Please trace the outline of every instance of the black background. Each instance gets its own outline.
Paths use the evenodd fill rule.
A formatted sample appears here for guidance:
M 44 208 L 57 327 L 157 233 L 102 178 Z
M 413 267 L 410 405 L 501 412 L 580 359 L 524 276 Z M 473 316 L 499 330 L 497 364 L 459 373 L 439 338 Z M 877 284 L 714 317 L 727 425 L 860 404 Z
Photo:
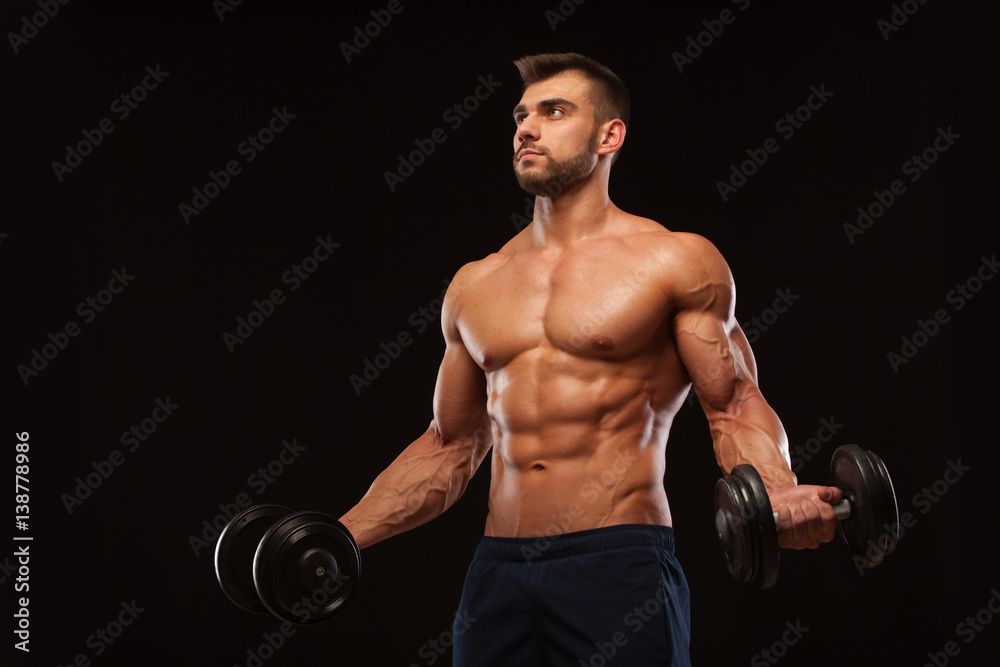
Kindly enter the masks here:
M 515 231 L 526 200 L 509 173 L 510 111 L 521 95 L 513 58 L 540 51 L 578 51 L 609 64 L 632 88 L 633 118 L 623 155 L 613 171 L 611 197 L 623 209 L 711 239 L 729 261 L 739 289 L 738 320 L 763 316 L 781 289 L 799 297 L 754 343 L 763 392 L 782 418 L 794 452 L 831 419 L 842 427 L 800 470 L 801 481 L 825 481 L 833 448 L 855 441 L 882 454 L 893 476 L 901 510 L 916 518 L 885 565 L 860 578 L 841 545 L 784 554 L 778 586 L 764 593 L 734 583 L 725 571 L 711 527 L 711 493 L 718 474 L 704 417 L 688 404 L 674 423 L 665 479 L 692 598 L 692 659 L 703 666 L 754 663 L 796 621 L 810 630 L 782 658 L 783 664 L 922 665 L 955 641 L 953 664 L 974 665 L 997 651 L 998 619 L 970 637 L 956 626 L 984 608 L 1000 583 L 996 554 L 996 281 L 987 282 L 960 311 L 946 296 L 996 254 L 997 10 L 936 1 L 903 3 L 916 12 L 886 39 L 878 24 L 894 12 L 892 3 L 662 3 L 562 2 L 563 19 L 551 26 L 557 0 L 475 6 L 402 0 L 402 10 L 347 62 L 341 47 L 387 3 L 244 2 L 221 15 L 212 2 L 75 2 L 65 5 L 14 52 L 9 35 L 40 10 L 37 1 L 3 6 L 5 216 L 0 226 L 5 350 L 4 456 L 14 468 L 14 432 L 31 434 L 30 608 L 32 665 L 72 664 L 80 653 L 97 665 L 246 665 L 279 621 L 242 613 L 225 598 L 214 579 L 211 548 L 191 543 L 242 492 L 253 500 L 341 514 L 361 496 L 377 473 L 426 427 L 442 344 L 437 321 L 420 333 L 409 317 L 432 304 L 459 266 L 499 248 Z M 333 622 L 299 630 L 262 664 L 448 665 L 428 644 L 447 632 L 486 512 L 487 467 L 456 506 L 432 524 L 367 549 L 361 591 Z M 715 184 L 770 136 L 781 148 L 725 202 Z M 188 225 L 177 208 L 234 158 L 243 169 Z M 383 175 L 437 127 L 448 137 L 394 192 Z M 853 244 L 842 226 L 899 178 L 907 189 Z M 276 288 L 288 299 L 231 353 L 222 337 Z M 403 331 L 414 339 L 371 384 L 356 391 L 349 380 Z M 116 127 L 60 182 L 52 168 L 105 117 Z M 26 384 L 18 370 L 72 319 L 81 331 Z M 887 357 L 941 308 L 949 318 L 909 361 L 894 369 Z M 941 127 L 961 137 L 914 183 L 901 165 L 932 144 Z M 314 251 L 319 236 L 341 246 L 294 292 L 281 275 Z M 790 139 L 776 132 L 775 122 L 807 101 L 813 85 L 833 94 Z M 112 101 L 141 82 L 148 66 L 169 73 L 124 120 L 111 111 Z M 88 324 L 76 308 L 124 268 L 134 279 Z M 268 123 L 275 107 L 295 116 L 251 163 L 236 148 Z M 674 58 L 727 7 L 736 19 L 680 72 Z M 168 399 L 179 406 L 134 452 L 119 437 Z M 64 498 L 117 449 L 125 460 L 69 513 Z M 481 75 L 501 84 L 457 129 L 442 116 L 475 91 Z M 306 449 L 264 489 L 248 480 L 292 439 Z M 132 601 L 144 610 L 110 646 L 93 640 Z M 2 588 L 15 606 L 16 542 L 0 550 Z M 949 486 L 944 472 L 957 463 L 970 469 Z M 934 487 L 936 503 L 917 498 Z

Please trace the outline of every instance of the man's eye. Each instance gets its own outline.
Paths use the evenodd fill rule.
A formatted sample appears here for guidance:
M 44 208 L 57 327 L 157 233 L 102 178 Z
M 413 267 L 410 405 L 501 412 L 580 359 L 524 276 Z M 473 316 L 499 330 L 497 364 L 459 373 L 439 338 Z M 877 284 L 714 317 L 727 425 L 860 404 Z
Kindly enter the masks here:
M 520 125 L 523 121 L 525 117 L 522 115 L 518 115 L 520 116 L 515 116 L 514 119 L 515 125 Z
M 549 111 L 550 115 L 556 114 L 563 115 L 564 115 L 564 111 L 562 109 L 558 108 L 554 108 Z

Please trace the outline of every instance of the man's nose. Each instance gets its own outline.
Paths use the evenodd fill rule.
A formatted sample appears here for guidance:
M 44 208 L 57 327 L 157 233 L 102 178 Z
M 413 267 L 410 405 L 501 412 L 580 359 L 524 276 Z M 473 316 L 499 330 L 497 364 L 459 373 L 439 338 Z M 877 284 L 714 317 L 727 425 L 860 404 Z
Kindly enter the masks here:
M 516 137 L 522 142 L 529 140 L 537 140 L 539 137 L 539 132 L 540 126 L 534 114 L 528 114 L 517 127 L 516 133 Z

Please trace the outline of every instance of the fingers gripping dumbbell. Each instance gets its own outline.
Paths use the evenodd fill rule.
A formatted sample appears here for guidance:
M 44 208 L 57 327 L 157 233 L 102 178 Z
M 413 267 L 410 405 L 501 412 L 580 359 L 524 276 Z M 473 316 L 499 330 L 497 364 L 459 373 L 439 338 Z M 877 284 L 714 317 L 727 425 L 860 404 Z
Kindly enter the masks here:
M 230 521 L 220 535 L 215 554 L 216 576 L 225 594 L 240 608 L 253 613 L 270 613 L 284 620 L 301 625 L 315 624 L 327 620 L 341 610 L 355 592 L 360 574 L 360 551 L 353 537 L 335 518 L 316 512 L 294 512 L 280 505 L 257 505 L 244 510 Z
M 877 566 L 893 549 L 899 537 L 898 508 L 891 480 L 884 464 L 878 456 L 855 445 L 844 445 L 834 452 L 831 464 L 832 484 L 842 490 L 844 499 L 833 507 L 838 520 L 838 532 L 850 551 L 856 556 L 861 556 L 867 570 Z M 770 588 L 776 581 L 779 562 L 779 554 L 776 524 L 778 515 L 772 512 L 766 489 L 759 474 L 750 464 L 735 466 L 729 477 L 717 481 L 715 492 L 716 528 L 729 571 L 738 581 L 751 583 L 759 589 Z M 870 557 L 872 544 L 886 545 L 875 559 Z

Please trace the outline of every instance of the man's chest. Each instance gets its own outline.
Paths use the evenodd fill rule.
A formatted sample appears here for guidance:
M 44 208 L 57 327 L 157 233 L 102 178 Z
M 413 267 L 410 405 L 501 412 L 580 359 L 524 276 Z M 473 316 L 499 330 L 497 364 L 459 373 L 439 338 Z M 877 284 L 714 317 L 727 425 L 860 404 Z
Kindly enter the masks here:
M 488 371 L 500 368 L 522 353 L 545 347 L 555 348 L 579 357 L 616 359 L 634 355 L 652 343 L 661 332 L 669 312 L 669 302 L 662 278 L 663 268 L 653 256 L 577 253 L 553 258 L 537 255 L 517 256 L 480 276 L 462 297 L 459 326 L 464 342 L 475 360 Z

